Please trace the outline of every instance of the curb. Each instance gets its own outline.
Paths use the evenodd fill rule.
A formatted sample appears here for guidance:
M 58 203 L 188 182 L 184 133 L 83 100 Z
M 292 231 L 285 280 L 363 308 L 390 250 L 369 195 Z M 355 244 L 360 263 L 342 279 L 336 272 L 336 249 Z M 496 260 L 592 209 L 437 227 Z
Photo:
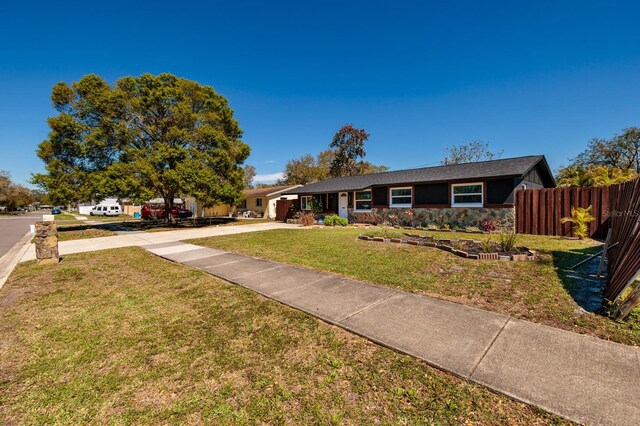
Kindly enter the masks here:
M 30 246 L 30 243 L 32 236 L 31 232 L 27 232 L 4 256 L 0 258 L 0 289 L 2 288 L 13 270 Z

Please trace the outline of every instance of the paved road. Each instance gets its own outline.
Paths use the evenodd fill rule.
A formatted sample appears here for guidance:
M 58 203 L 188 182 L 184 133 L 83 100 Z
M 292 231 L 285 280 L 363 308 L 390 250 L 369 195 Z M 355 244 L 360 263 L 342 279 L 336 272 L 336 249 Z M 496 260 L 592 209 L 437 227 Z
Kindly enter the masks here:
M 45 211 L 39 211 L 17 216 L 0 216 L 0 257 L 7 253 L 29 230 L 31 224 L 33 224 L 37 221 L 42 219 L 42 215 L 48 213 Z

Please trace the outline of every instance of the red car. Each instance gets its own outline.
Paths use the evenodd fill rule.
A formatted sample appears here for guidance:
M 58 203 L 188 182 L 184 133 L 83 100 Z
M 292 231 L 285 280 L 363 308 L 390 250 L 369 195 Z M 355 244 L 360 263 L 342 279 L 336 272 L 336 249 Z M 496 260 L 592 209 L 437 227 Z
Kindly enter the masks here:
M 141 219 L 166 219 L 166 212 L 164 204 L 144 204 L 141 209 Z M 172 206 L 172 218 L 189 218 L 193 215 L 191 211 L 179 206 Z

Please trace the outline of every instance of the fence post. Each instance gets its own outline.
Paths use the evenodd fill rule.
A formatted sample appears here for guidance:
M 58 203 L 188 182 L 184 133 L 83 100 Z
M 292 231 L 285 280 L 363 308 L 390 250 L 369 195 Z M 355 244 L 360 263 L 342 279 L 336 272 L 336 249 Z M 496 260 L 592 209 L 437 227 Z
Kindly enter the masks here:
M 614 315 L 614 319 L 624 319 L 633 309 L 636 305 L 640 304 L 640 285 L 637 285 L 618 307 Z M 632 284 L 637 278 L 637 273 L 631 280 L 628 285 Z

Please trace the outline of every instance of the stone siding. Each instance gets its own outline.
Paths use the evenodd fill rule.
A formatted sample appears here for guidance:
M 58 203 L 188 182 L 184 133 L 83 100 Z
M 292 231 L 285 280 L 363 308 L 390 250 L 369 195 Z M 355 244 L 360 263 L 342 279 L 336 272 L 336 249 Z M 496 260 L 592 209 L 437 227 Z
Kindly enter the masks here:
M 433 225 L 440 226 L 448 224 L 453 228 L 457 226 L 461 228 L 473 226 L 480 227 L 484 221 L 493 221 L 496 225 L 496 229 L 509 230 L 515 230 L 515 207 L 497 208 L 455 207 L 457 208 L 423 208 L 405 209 L 375 208 L 368 213 L 355 212 L 349 208 L 349 220 L 353 222 L 379 224 L 386 221 L 408 226 L 426 226 Z M 412 211 L 413 215 L 407 213 Z

